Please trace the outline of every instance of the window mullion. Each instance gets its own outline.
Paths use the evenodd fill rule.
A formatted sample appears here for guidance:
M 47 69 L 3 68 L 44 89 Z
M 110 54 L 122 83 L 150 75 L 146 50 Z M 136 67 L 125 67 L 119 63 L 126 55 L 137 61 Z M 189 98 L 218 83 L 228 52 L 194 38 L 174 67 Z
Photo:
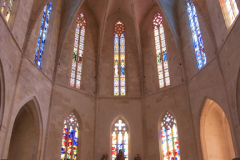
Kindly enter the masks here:
M 165 126 L 166 133 L 165 131 L 165 133 L 167 146 L 167 156 L 168 160 L 170 160 L 169 151 L 168 137 L 167 130 L 167 126 Z
M 162 68 L 163 80 L 164 86 L 166 86 L 165 79 L 165 71 L 163 59 L 163 52 L 162 47 L 163 49 L 162 44 L 161 33 L 160 29 L 161 25 L 159 25 L 158 30 L 159 30 L 159 34 L 160 48 L 161 55 L 160 55 L 162 63 Z
M 171 128 L 172 134 L 172 140 L 173 150 L 174 160 L 175 158 L 175 147 L 174 142 L 175 144 L 174 140 L 174 136 L 173 127 Z
M 65 159 L 67 159 L 67 155 L 68 147 L 69 133 L 69 130 L 70 128 L 67 124 L 67 134 L 66 147 L 65 155 Z
M 72 139 L 71 142 L 72 140 L 71 153 L 71 159 L 73 159 L 73 152 L 74 140 L 74 133 L 73 135 L 74 131 L 74 127 L 73 129 L 72 135 Z
M 118 67 L 119 83 L 119 96 L 121 96 L 121 67 L 120 69 L 121 65 L 121 59 L 120 61 L 121 56 L 120 58 L 121 51 L 120 53 L 121 47 L 121 37 L 122 36 L 118 35 L 118 40 L 119 38 L 118 42 L 119 40 L 118 46 L 119 44 L 118 56 L 119 60 Z
M 81 31 L 82 27 L 79 27 L 79 31 L 78 40 L 78 44 L 76 57 L 76 61 L 75 74 L 75 84 L 74 84 L 76 89 L 77 85 L 76 84 L 77 82 L 77 76 L 78 62 L 79 56 L 78 58 L 79 54 L 80 43 L 81 39 L 80 41 L 81 33 Z
M 124 140 L 124 134 L 122 134 L 122 149 L 123 147 L 122 152 L 124 156 L 124 142 L 125 138 Z

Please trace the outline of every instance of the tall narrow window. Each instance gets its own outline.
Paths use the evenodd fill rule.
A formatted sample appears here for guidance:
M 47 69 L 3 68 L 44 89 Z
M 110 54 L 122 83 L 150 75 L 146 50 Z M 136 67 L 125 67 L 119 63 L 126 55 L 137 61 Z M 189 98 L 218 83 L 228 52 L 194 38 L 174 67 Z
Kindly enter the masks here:
M 78 142 L 79 130 L 79 126 L 78 121 L 76 117 L 73 113 L 71 113 L 64 122 L 63 134 L 62 139 L 61 157 L 61 160 L 77 160 L 77 152 Z
M 37 45 L 35 54 L 35 58 L 34 63 L 39 67 L 37 68 L 41 69 L 42 57 L 44 52 L 46 39 L 47 38 L 47 34 L 49 26 L 50 15 L 52 10 L 52 2 L 51 2 L 46 5 L 45 5 L 42 18 L 41 23 L 39 35 Z
M 239 10 L 237 4 L 235 0 L 220 0 L 220 3 L 224 17 L 226 24 L 228 27 L 232 25 L 232 24 L 235 20 L 238 14 L 239 14 Z
M 170 81 L 168 65 L 167 53 L 165 39 L 163 24 L 162 15 L 161 17 L 160 13 L 156 13 L 153 20 L 154 33 L 155 37 L 155 44 L 157 61 L 158 77 L 159 83 L 159 87 L 162 88 L 170 85 Z
M 180 160 L 180 156 L 179 145 L 178 137 L 177 126 L 175 118 L 168 112 L 167 112 L 163 118 L 161 124 L 161 137 L 162 146 L 163 160 Z
M 125 158 L 125 160 L 129 160 L 128 153 L 128 130 L 125 123 L 124 124 L 123 120 L 119 119 L 114 125 L 114 127 L 112 135 L 112 160 L 115 160 L 118 152 L 120 149 L 123 153 Z
M 12 10 L 13 5 L 15 0 L 4 0 L 3 7 L 2 5 L 2 10 L 1 10 L 3 14 L 4 15 L 6 20 L 9 21 L 9 20 Z
M 120 21 L 118 21 L 115 25 L 115 29 L 114 50 L 114 96 L 120 96 L 118 95 L 125 96 L 126 94 L 126 88 L 125 83 L 126 85 L 125 72 L 125 33 L 124 24 Z
M 80 89 L 82 72 L 83 60 L 84 46 L 85 34 L 86 20 L 83 14 L 84 13 L 82 13 L 77 16 L 77 23 L 75 35 L 75 39 L 73 55 L 72 64 L 71 74 L 70 85 L 72 87 L 76 87 L 74 88 Z
M 205 66 L 207 61 L 204 48 L 201 32 L 200 28 L 197 14 L 196 9 L 194 5 L 191 1 L 188 1 L 187 4 L 188 15 L 190 23 L 190 27 L 192 32 L 192 36 L 194 45 L 195 52 L 198 65 L 198 69 L 200 69 L 204 66 Z

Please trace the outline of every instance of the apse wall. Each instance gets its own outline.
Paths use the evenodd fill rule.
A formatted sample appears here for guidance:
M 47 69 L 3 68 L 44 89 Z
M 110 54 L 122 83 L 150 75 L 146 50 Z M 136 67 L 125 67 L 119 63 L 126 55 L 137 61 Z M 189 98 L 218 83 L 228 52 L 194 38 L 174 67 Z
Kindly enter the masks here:
M 78 119 L 79 125 L 79 134 L 80 136 L 78 142 L 78 159 L 94 159 L 95 121 L 96 115 L 95 110 L 96 102 L 95 98 L 96 86 L 96 59 L 98 43 L 98 25 L 96 20 L 92 12 L 88 7 L 88 5 L 84 2 L 74 17 L 71 25 L 69 29 L 61 51 L 57 60 L 56 74 L 51 101 L 51 112 L 49 128 L 49 137 L 46 146 L 46 150 L 45 159 L 47 160 L 60 159 L 61 154 L 62 140 L 62 136 L 63 132 L 64 122 L 69 114 L 74 113 Z M 85 41 L 83 57 L 83 65 L 81 86 L 81 90 L 71 87 L 70 86 L 70 77 L 72 62 L 74 46 L 74 42 L 76 27 L 76 19 L 78 14 L 83 13 L 86 19 L 86 26 Z
M 1 157 L 6 159 L 8 156 L 8 152 L 13 125 L 15 119 L 21 107 L 29 101 L 34 99 L 34 100 L 39 108 L 39 117 L 44 120 L 41 122 L 43 133 L 41 136 L 41 144 L 39 147 L 39 151 L 43 150 L 44 146 L 44 141 L 46 133 L 48 120 L 50 103 L 52 88 L 52 80 L 53 72 L 54 64 L 55 54 L 51 54 L 46 60 L 49 68 L 43 68 L 47 70 L 39 70 L 34 63 L 34 57 L 36 50 L 37 39 L 39 34 L 40 23 L 42 16 L 37 17 L 36 24 L 32 26 L 34 31 L 30 32 L 30 40 L 34 39 L 36 41 L 28 43 L 29 42 L 24 41 L 27 31 L 29 31 L 28 22 L 30 15 L 31 7 L 28 6 L 31 1 L 29 1 L 24 7 L 21 0 L 15 21 L 16 27 L 14 24 L 13 30 L 11 30 L 1 13 L 1 23 L 1 37 L 2 39 L 1 46 L 2 44 L 0 57 L 4 66 L 3 68 L 5 77 L 5 81 L 7 81 L 5 88 L 5 92 L 6 96 L 3 123 L 1 131 Z M 48 39 L 48 44 L 45 48 L 46 53 L 53 51 L 56 52 L 56 38 L 58 35 L 60 18 L 59 9 L 61 5 L 57 1 L 53 1 L 54 6 L 52 11 L 53 15 L 50 30 L 48 36 L 51 37 L 56 37 Z M 39 10 L 39 15 L 43 14 L 43 8 Z M 26 53 L 21 49 L 26 45 Z M 21 26 L 19 26 L 19 21 L 21 21 Z M 42 157 L 42 155 L 38 154 Z
M 96 93 L 96 63 L 98 43 L 98 32 L 99 30 L 97 22 L 95 16 L 94 16 L 86 3 L 83 3 L 81 7 L 74 17 L 75 17 L 72 22 L 67 34 L 66 38 L 62 47 L 61 53 L 59 55 L 59 59 L 57 59 L 56 74 L 56 76 L 55 81 L 57 85 L 69 88 L 69 89 L 88 94 L 93 95 L 97 94 Z M 76 21 L 77 15 L 81 13 L 83 13 L 86 19 L 86 29 L 84 47 L 83 60 L 82 74 L 81 85 L 81 89 L 75 89 L 72 87 L 70 87 L 70 81 L 72 62 L 73 55 L 76 26 L 77 22 Z
M 147 13 L 142 22 L 140 26 L 141 43 L 143 56 L 144 72 L 144 92 L 145 96 L 146 96 L 168 89 L 181 85 L 184 83 L 184 70 L 183 65 L 180 59 L 180 56 L 181 52 L 177 50 L 176 42 L 173 36 L 172 31 L 169 26 L 168 22 L 157 4 L 155 4 L 155 6 Z M 158 75 L 157 64 L 155 44 L 155 38 L 154 33 L 153 22 L 154 16 L 156 13 L 160 13 L 163 17 L 164 35 L 165 33 L 167 52 L 167 56 L 169 64 L 170 84 L 171 85 L 160 89 L 159 86 Z
M 200 133 L 199 121 L 203 106 L 206 98 L 210 98 L 218 103 L 225 113 L 229 122 L 235 150 L 236 154 L 239 150 L 237 143 L 239 144 L 239 138 L 235 136 L 239 134 L 239 118 L 237 114 L 237 110 L 236 93 L 238 72 L 240 67 L 239 60 L 239 48 L 235 42 L 239 40 L 239 26 L 240 22 L 238 17 L 229 33 L 228 32 L 226 26 L 220 6 L 215 4 L 218 2 L 212 1 L 207 1 L 209 14 L 211 21 L 211 25 L 213 25 L 213 34 L 206 19 L 202 13 L 204 9 L 204 2 L 194 3 L 196 7 L 198 14 L 200 26 L 205 47 L 205 51 L 207 58 L 207 64 L 202 69 L 198 70 L 194 52 L 191 46 L 193 46 L 192 41 L 189 25 L 186 9 L 183 6 L 185 2 L 179 4 L 179 15 L 181 15 L 179 18 L 181 25 L 181 36 L 187 75 L 187 85 L 189 98 L 190 110 L 192 113 L 192 121 L 194 128 L 196 145 L 198 154 L 196 155 L 201 159 L 202 157 L 201 150 L 200 137 L 199 133 Z M 217 17 L 215 16 L 219 13 Z M 213 35 L 217 36 L 212 37 Z
M 140 75 L 139 58 L 137 45 L 135 25 L 132 17 L 129 17 L 122 12 L 119 11 L 114 14 L 108 16 L 106 23 L 106 27 L 104 31 L 104 38 L 102 49 L 99 56 L 99 74 L 98 85 L 99 89 L 98 96 L 96 103 L 96 128 L 95 132 L 96 136 L 95 141 L 95 159 L 101 158 L 102 154 L 106 154 L 111 155 L 111 139 L 112 133 L 110 129 L 113 122 L 116 118 L 120 116 L 124 118 L 129 125 L 130 131 L 128 132 L 129 136 L 129 159 L 134 159 L 137 153 L 144 155 L 143 119 L 141 95 Z M 113 85 L 114 70 L 113 66 L 114 60 L 114 25 L 120 20 L 124 24 L 125 30 L 125 41 L 126 69 L 125 67 L 126 75 L 126 96 L 114 96 L 113 89 L 114 83 Z
M 79 148 L 78 152 L 80 159 L 99 159 L 105 153 L 111 156 L 111 126 L 114 119 L 121 116 L 127 121 L 130 129 L 130 159 L 134 159 L 135 154 L 140 153 L 142 159 L 151 160 L 160 160 L 160 155 L 158 134 L 159 120 L 168 110 L 176 117 L 178 129 L 181 159 L 203 159 L 200 132 L 200 120 L 203 106 L 207 98 L 211 99 L 218 103 L 226 115 L 230 126 L 236 157 L 240 156 L 239 146 L 240 142 L 239 114 L 240 106 L 236 105 L 239 100 L 235 97 L 240 93 L 237 88 L 240 60 L 239 53 L 240 21 L 238 17 L 232 28 L 228 31 L 225 25 L 220 6 L 213 0 L 202 3 L 203 1 L 195 1 L 207 57 L 207 65 L 200 70 L 197 69 L 196 57 L 194 52 L 188 18 L 185 4 L 185 0 L 179 1 L 178 14 L 178 20 L 174 21 L 174 25 L 179 26 L 179 30 L 175 30 L 167 21 L 167 17 L 156 5 L 149 11 L 139 25 L 141 40 L 143 67 L 143 77 L 140 77 L 139 57 L 137 48 L 135 24 L 134 20 L 119 11 L 107 18 L 106 27 L 104 31 L 103 45 L 100 51 L 98 50 L 99 44 L 99 24 L 87 3 L 83 3 L 79 11 L 73 16 L 73 20 L 64 40 L 63 46 L 59 46 L 60 37 L 64 30 L 66 17 L 62 17 L 65 3 L 55 0 L 47 40 L 44 55 L 42 71 L 33 63 L 43 8 L 39 9 L 39 15 L 35 22 L 29 21 L 33 1 L 26 2 L 22 0 L 19 6 L 14 25 L 8 25 L 1 13 L 0 16 L 0 59 L 3 67 L 5 86 L 5 105 L 2 125 L 0 129 L 0 154 L 2 159 L 7 159 L 14 121 L 21 108 L 32 99 L 35 103 L 35 107 L 39 109 L 39 116 L 42 121 L 41 143 L 39 147 L 40 159 L 55 160 L 60 159 L 63 122 L 72 111 L 78 118 L 80 126 Z M 118 20 L 122 20 L 126 28 L 126 51 L 127 97 L 113 97 L 113 67 L 114 25 Z M 162 89 L 158 87 L 156 62 L 155 58 L 154 41 L 152 22 L 153 17 L 159 11 L 163 16 L 168 55 L 171 86 Z M 75 18 L 78 13 L 84 13 L 87 23 L 83 69 L 82 89 L 78 90 L 69 86 L 76 23 Z M 203 12 L 206 8 L 207 3 L 209 15 Z M 26 35 L 30 40 L 24 41 Z M 181 41 L 175 41 L 179 37 Z M 142 78 L 144 83 L 139 82 Z

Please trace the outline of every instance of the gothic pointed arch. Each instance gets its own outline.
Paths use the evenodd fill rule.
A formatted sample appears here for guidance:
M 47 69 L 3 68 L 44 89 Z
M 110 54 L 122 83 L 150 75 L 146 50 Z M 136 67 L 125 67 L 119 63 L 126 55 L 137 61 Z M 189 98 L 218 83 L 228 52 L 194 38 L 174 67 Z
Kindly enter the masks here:
M 42 118 L 39 106 L 36 98 L 34 96 L 33 98 L 22 106 L 17 115 L 14 122 L 13 126 L 8 155 L 8 159 L 11 160 L 26 159 L 30 159 L 35 158 L 33 159 L 39 160 L 41 155 L 40 154 L 39 150 L 42 146 L 42 130 L 43 132 L 42 123 Z
M 130 129 L 129 125 L 127 121 L 124 117 L 120 116 L 117 116 L 113 121 L 111 127 L 111 132 L 110 130 L 111 136 L 111 159 L 114 160 L 116 159 L 117 155 L 119 152 L 120 149 L 125 158 L 125 160 L 129 160 L 129 145 Z
M 78 158 L 80 154 L 79 147 L 80 140 L 81 124 L 80 118 L 75 110 L 68 114 L 68 116 L 64 119 L 63 124 L 63 132 L 62 136 L 61 155 L 61 160 L 71 159 L 73 160 L 77 160 L 80 158 Z
M 75 88 L 80 89 L 81 87 L 82 71 L 83 63 L 84 45 L 85 37 L 86 23 L 86 19 L 83 13 L 82 13 L 78 15 L 76 20 L 77 22 L 75 34 L 75 37 L 73 55 L 71 71 L 70 86 Z
M 199 70 L 206 65 L 207 61 L 206 55 L 201 32 L 200 28 L 200 24 L 199 24 L 197 12 L 194 4 L 189 0 L 187 0 L 187 8 L 188 16 L 190 24 L 190 28 L 192 33 L 192 38 L 195 54 L 196 55 L 196 59 L 198 67 Z
M 170 85 L 170 80 L 169 71 L 167 54 L 167 50 L 166 46 L 164 29 L 163 25 L 163 21 L 162 17 L 160 13 L 156 13 L 154 16 L 153 23 L 154 30 L 155 42 L 156 56 L 157 62 L 158 76 L 159 88 L 162 88 Z
M 125 27 L 122 21 L 121 22 L 120 20 L 115 23 L 114 42 L 114 82 L 114 96 L 125 96 L 126 94 L 126 75 L 125 64 L 126 66 L 125 57 Z
M 0 59 L 0 128 L 1 130 L 3 116 L 4 112 L 5 98 L 5 87 L 4 76 L 3 67 Z
M 162 160 L 172 160 L 172 159 L 176 160 L 180 160 L 180 155 L 179 140 L 178 135 L 177 122 L 173 114 L 168 111 L 160 118 L 158 126 L 159 136 L 159 140 L 160 158 Z
M 205 103 L 203 107 L 200 119 L 200 136 L 203 155 L 203 159 L 213 160 L 215 159 L 222 160 L 231 159 L 235 158 L 235 154 L 232 137 L 229 123 L 226 115 L 222 108 L 214 101 L 210 99 L 206 99 Z

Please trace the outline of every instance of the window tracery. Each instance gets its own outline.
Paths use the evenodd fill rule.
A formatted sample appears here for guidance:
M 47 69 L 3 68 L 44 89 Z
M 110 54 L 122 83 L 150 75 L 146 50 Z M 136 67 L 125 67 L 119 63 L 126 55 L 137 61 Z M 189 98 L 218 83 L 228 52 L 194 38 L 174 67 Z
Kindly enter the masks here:
M 77 16 L 77 23 L 75 35 L 74 51 L 73 52 L 72 67 L 71 71 L 70 86 L 72 87 L 76 87 L 74 88 L 80 89 L 81 83 L 82 72 L 83 60 L 84 46 L 85 34 L 86 20 L 83 13 L 82 13 Z
M 124 24 L 120 21 L 118 21 L 115 25 L 115 29 L 114 50 L 114 96 L 120 96 L 118 95 L 125 96 L 126 94 L 126 90 L 125 67 L 125 31 Z
M 163 160 L 180 160 L 180 152 L 179 147 L 178 134 L 176 121 L 173 115 L 171 115 L 168 111 L 163 118 L 161 124 L 161 138 L 162 146 Z
M 128 139 L 129 135 L 128 134 L 128 130 L 126 125 L 123 120 L 119 119 L 114 125 L 114 127 L 112 135 L 112 160 L 115 160 L 118 152 L 120 149 L 123 153 L 125 158 L 125 160 L 129 160 L 128 153 Z
M 78 121 L 76 117 L 73 113 L 71 113 L 64 122 L 63 134 L 62 139 L 61 157 L 61 160 L 77 160 L 77 154 L 78 142 L 79 130 L 79 126 Z
M 188 17 L 189 17 L 191 32 L 192 32 L 192 36 L 194 45 L 195 55 L 196 53 L 196 58 L 198 66 L 198 69 L 200 69 L 204 66 L 206 65 L 207 59 L 205 53 L 204 45 L 203 42 L 200 28 L 197 14 L 196 9 L 194 5 L 191 1 L 188 1 L 187 4 Z
M 47 34 L 49 26 L 49 22 L 52 9 L 52 2 L 49 3 L 45 5 L 42 17 L 40 29 L 39 35 L 37 43 L 37 47 L 36 48 L 34 64 L 36 64 L 37 65 L 39 69 L 41 69 L 42 59 L 43 53 L 44 53 L 46 38 L 47 38 Z
M 163 24 L 163 20 L 161 15 L 159 14 L 161 13 L 156 13 L 153 20 L 154 33 L 155 37 L 155 43 L 157 62 L 158 76 L 159 84 L 159 88 L 162 88 L 170 85 L 170 81 L 168 63 L 167 54 L 165 38 Z
M 12 13 L 12 8 L 14 4 L 14 1 L 16 0 L 4 0 L 4 2 L 2 6 L 2 9 L 1 10 L 7 22 L 8 21 L 9 21 L 11 13 Z

